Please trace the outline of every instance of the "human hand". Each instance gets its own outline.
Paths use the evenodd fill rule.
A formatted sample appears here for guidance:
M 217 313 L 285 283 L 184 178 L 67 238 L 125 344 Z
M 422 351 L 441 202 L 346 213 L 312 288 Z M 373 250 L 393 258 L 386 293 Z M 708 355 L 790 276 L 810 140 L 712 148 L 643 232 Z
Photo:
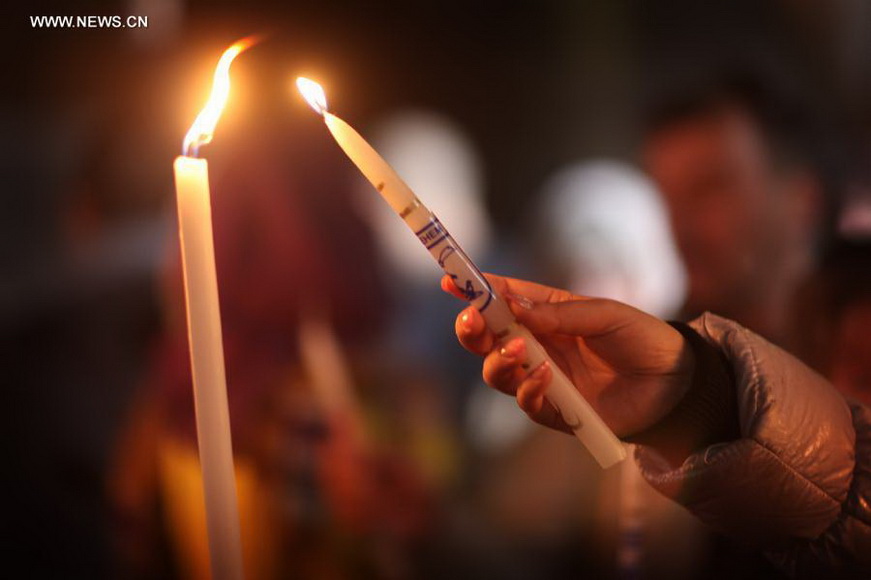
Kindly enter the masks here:
M 611 300 L 578 296 L 565 291 L 522 280 L 486 275 L 494 291 L 507 300 L 517 320 L 529 329 L 610 428 L 620 437 L 631 436 L 653 426 L 670 412 L 687 392 L 691 383 L 694 364 L 692 352 L 681 334 L 662 320 L 627 305 Z M 543 425 L 567 432 L 572 431 L 544 397 L 552 375 L 547 362 L 529 373 L 521 368 L 527 355 L 524 340 L 519 337 L 501 345 L 487 327 L 481 314 L 473 307 L 467 307 L 456 319 L 455 328 L 459 341 L 469 351 L 485 357 L 482 375 L 489 386 L 516 397 L 520 407 L 534 420 Z M 459 297 L 463 296 L 449 277 L 442 278 L 442 289 Z

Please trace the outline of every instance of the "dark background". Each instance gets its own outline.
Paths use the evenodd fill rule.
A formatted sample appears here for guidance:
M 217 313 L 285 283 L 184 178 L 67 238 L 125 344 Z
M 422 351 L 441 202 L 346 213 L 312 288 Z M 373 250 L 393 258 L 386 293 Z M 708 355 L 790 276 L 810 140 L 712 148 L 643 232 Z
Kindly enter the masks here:
M 173 205 L 171 164 L 184 134 L 203 101 L 216 58 L 235 38 L 265 32 L 266 40 L 234 64 L 234 93 L 209 155 L 221 156 L 221 141 L 244 127 L 299 133 L 300 146 L 339 156 L 314 128 L 317 122 L 290 87 L 294 75 L 305 72 L 327 84 L 333 109 L 364 132 L 369 122 L 396 108 L 411 106 L 438 109 L 467 129 L 483 158 L 487 201 L 497 227 L 522 240 L 524 219 L 545 176 L 569 161 L 593 155 L 635 160 L 639 119 L 649 96 L 685 73 L 740 53 L 773 62 L 815 97 L 842 145 L 844 170 L 861 177 L 871 100 L 871 6 L 861 0 L 682 2 L 545 0 L 512 2 L 461 1 L 403 2 L 314 0 L 310 2 L 167 2 L 177 16 L 160 16 L 157 3 L 85 2 L 36 2 L 4 14 L 2 21 L 0 128 L 0 336 L 3 344 L 0 414 L 4 492 L 0 496 L 0 553 L 46 574 L 100 576 L 106 564 L 104 475 L 109 450 L 132 398 L 159 315 L 153 280 L 157 258 L 128 234 L 159 220 Z M 147 31 L 32 29 L 29 15 L 150 15 Z

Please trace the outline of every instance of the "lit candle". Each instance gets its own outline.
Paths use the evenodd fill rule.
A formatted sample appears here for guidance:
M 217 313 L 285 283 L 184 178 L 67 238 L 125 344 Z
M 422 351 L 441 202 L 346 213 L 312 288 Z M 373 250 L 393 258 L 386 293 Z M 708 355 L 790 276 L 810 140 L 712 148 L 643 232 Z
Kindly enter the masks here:
M 297 87 L 315 111 L 322 115 L 328 128 L 339 145 L 390 206 L 405 222 L 466 297 L 481 313 L 488 327 L 501 341 L 506 342 L 515 337 L 523 337 L 527 345 L 528 359 L 525 368 L 529 373 L 545 361 L 550 361 L 553 377 L 546 393 L 547 398 L 602 467 L 607 468 L 625 458 L 626 453 L 623 445 L 549 356 L 543 347 L 526 328 L 516 321 L 506 302 L 494 292 L 485 278 L 436 217 L 416 196 L 379 154 L 348 124 L 328 111 L 325 95 L 320 85 L 308 79 L 298 78 Z
M 212 226 L 207 161 L 196 157 L 200 146 L 211 141 L 213 131 L 229 94 L 229 68 L 233 59 L 253 43 L 249 38 L 235 44 L 224 52 L 216 68 L 212 92 L 208 101 L 184 139 L 184 154 L 175 159 L 174 168 L 190 354 L 200 463 L 202 471 L 211 572 L 212 578 L 241 579 L 243 575 L 241 544 L 225 373 Z

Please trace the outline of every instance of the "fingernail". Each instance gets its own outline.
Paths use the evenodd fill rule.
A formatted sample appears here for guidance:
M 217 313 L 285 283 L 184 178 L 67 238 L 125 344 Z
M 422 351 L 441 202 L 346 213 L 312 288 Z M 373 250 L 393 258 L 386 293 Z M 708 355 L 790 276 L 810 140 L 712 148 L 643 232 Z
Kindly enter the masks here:
M 469 312 L 464 312 L 461 316 L 461 324 L 464 330 L 468 331 L 472 330 L 471 318 Z
M 534 303 L 529 299 L 524 296 L 518 294 L 510 293 L 505 296 L 511 301 L 515 303 L 519 306 L 527 310 L 533 309 Z
M 513 339 L 504 345 L 500 350 L 500 355 L 507 359 L 512 360 L 517 359 L 523 351 L 525 347 L 524 339 L 518 337 Z
M 534 379 L 539 380 L 543 378 L 546 372 L 550 365 L 549 361 L 546 360 L 543 362 L 530 373 L 530 377 Z

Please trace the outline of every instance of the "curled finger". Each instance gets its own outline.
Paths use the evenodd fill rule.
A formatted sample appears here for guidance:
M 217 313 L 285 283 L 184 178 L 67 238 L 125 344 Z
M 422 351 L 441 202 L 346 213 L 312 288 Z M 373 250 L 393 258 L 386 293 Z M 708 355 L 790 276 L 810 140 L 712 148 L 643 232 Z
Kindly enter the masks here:
M 516 399 L 519 407 L 534 421 L 542 425 L 568 433 L 573 433 L 558 412 L 545 397 L 546 392 L 553 375 L 550 361 L 545 361 L 522 380 L 516 391 Z
M 483 376 L 486 383 L 497 390 L 513 396 L 526 374 L 522 367 L 526 359 L 526 348 L 524 340 L 518 337 L 510 341 L 501 347 L 493 350 L 485 359 L 483 367 Z
M 455 331 L 459 341 L 464 348 L 475 354 L 483 356 L 492 350 L 495 342 L 493 334 L 489 331 L 483 318 L 478 310 L 473 307 L 468 307 L 459 313 L 455 321 Z

